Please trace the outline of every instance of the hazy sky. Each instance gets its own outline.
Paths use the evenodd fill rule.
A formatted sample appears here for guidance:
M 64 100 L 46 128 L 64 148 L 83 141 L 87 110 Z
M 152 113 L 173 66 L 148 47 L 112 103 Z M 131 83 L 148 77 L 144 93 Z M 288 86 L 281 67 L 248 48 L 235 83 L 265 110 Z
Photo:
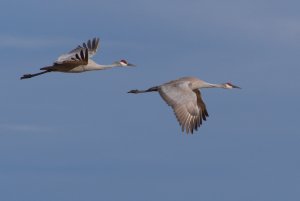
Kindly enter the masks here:
M 122 1 L 118 0 L 100 1 L 93 0 L 11 1 L 1 0 L 0 5 L 0 51 L 1 55 L 0 82 L 1 88 L 0 111 L 0 199 L 7 201 L 100 201 L 184 201 L 242 201 L 298 201 L 300 197 L 300 144 L 299 126 L 300 96 L 299 92 L 300 24 L 299 1 L 289 0 L 284 1 L 250 0 L 233 1 L 209 0 L 182 0 Z M 132 95 L 125 93 L 130 89 L 151 87 L 184 76 L 195 76 L 212 83 L 231 82 L 243 88 L 242 90 L 229 90 L 215 89 L 201 90 L 210 115 L 207 122 L 193 135 L 183 134 L 172 111 L 157 94 Z M 96 35 L 101 39 L 100 50 L 94 59 L 101 64 L 107 64 L 123 58 L 139 66 L 135 68 L 122 68 L 78 74 L 51 73 L 20 82 L 19 77 L 25 73 L 36 73 L 39 68 L 49 65 L 62 53 L 66 52 Z

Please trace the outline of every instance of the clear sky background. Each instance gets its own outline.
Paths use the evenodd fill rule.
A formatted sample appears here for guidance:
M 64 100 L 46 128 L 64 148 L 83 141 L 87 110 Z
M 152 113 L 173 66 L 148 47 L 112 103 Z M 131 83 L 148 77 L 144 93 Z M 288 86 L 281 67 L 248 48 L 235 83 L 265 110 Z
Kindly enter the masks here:
M 291 0 L 279 1 L 255 0 L 229 1 L 213 0 L 176 0 L 172 1 L 160 0 L 143 1 L 137 0 L 87 0 L 83 1 L 59 0 L 44 1 L 32 0 L 23 1 L 1 0 L 0 5 L 0 51 L 1 55 L 0 84 L 1 88 L 0 109 L 0 199 L 4 201 L 100 201 L 184 201 L 242 201 L 298 201 L 300 197 L 300 139 L 299 128 L 300 96 L 299 92 L 300 24 L 299 1 Z M 212 83 L 232 82 L 244 89 L 240 90 L 206 89 L 201 91 L 210 115 L 207 122 L 193 135 L 183 135 L 172 111 L 157 94 L 132 95 L 125 93 L 131 89 L 151 87 L 183 76 L 195 76 Z M 122 68 L 78 74 L 51 73 L 27 80 L 18 80 L 22 74 L 38 72 L 40 67 L 49 65 L 62 53 L 67 52 L 78 45 L 95 36 L 100 37 L 101 49 L 94 58 L 98 63 L 107 64 L 123 58 L 139 66 L 135 68 Z

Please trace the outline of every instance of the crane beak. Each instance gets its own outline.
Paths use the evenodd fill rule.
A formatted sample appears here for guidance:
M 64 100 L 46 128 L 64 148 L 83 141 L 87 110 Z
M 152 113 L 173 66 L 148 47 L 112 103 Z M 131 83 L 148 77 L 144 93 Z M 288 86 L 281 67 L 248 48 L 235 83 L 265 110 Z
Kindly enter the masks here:
M 136 65 L 129 63 L 128 62 L 127 66 L 133 67 L 137 66 Z
M 230 85 L 234 88 L 241 89 L 241 87 L 234 85 Z

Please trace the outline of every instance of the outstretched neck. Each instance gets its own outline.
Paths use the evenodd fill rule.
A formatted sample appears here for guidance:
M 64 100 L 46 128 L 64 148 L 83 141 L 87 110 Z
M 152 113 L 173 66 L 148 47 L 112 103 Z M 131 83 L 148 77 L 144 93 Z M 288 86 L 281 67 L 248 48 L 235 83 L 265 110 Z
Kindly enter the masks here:
M 89 62 L 86 68 L 88 70 L 102 70 L 109 69 L 115 67 L 121 67 L 119 64 L 115 63 L 107 65 L 102 65 L 98 64 L 93 61 L 89 61 Z
M 198 86 L 198 88 L 216 88 L 231 89 L 236 88 L 241 89 L 241 88 L 230 83 L 214 84 L 209 83 L 205 82 L 203 83 L 201 85 L 201 82 Z
M 101 70 L 110 69 L 114 67 L 122 67 L 116 64 L 110 64 L 108 65 L 101 65 L 93 66 L 93 69 L 90 70 Z
M 198 88 L 225 88 L 227 87 L 223 84 L 214 84 L 205 82 Z

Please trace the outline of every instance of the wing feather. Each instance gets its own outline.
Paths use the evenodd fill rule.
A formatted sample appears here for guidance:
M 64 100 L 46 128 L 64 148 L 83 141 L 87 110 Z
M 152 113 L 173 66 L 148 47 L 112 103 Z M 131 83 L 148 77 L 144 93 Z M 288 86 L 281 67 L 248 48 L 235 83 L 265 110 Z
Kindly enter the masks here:
M 69 54 L 76 53 L 77 53 L 83 49 L 87 48 L 88 49 L 89 57 L 91 57 L 95 55 L 98 49 L 99 45 L 99 43 L 100 39 L 98 38 L 94 38 L 91 40 L 89 40 L 81 45 L 79 45 L 74 49 L 69 52 Z
M 88 49 L 83 49 L 79 52 L 81 53 L 76 53 L 73 57 L 67 60 L 65 60 L 59 63 L 54 63 L 53 66 L 50 66 L 39 69 L 42 70 L 61 71 L 68 71 L 78 66 L 83 65 L 87 65 L 88 63 Z
M 198 129 L 201 125 L 203 120 L 205 120 L 208 115 L 205 105 L 203 101 L 199 90 L 192 90 L 190 87 L 190 83 L 186 81 L 180 82 L 171 82 L 163 85 L 159 87 L 159 92 L 161 96 L 169 106 L 171 106 L 178 121 L 181 127 L 183 132 L 189 133 L 193 133 L 193 131 Z
M 70 53 L 62 54 L 54 63 L 58 64 L 62 63 L 66 61 L 72 60 L 72 58 L 76 57 L 77 54 L 81 54 L 82 51 L 85 51 L 86 48 L 88 51 L 88 58 L 90 58 L 95 55 L 98 49 L 99 45 L 99 38 L 94 38 L 91 40 L 89 40 L 81 45 L 79 45 L 74 49 L 69 52 Z
M 193 90 L 197 97 L 197 104 L 200 109 L 201 109 L 201 113 L 200 111 L 202 119 L 206 121 L 206 117 L 208 117 L 209 116 L 207 110 L 206 106 L 203 100 L 202 99 L 201 93 L 200 90 L 196 89 L 194 90 Z

